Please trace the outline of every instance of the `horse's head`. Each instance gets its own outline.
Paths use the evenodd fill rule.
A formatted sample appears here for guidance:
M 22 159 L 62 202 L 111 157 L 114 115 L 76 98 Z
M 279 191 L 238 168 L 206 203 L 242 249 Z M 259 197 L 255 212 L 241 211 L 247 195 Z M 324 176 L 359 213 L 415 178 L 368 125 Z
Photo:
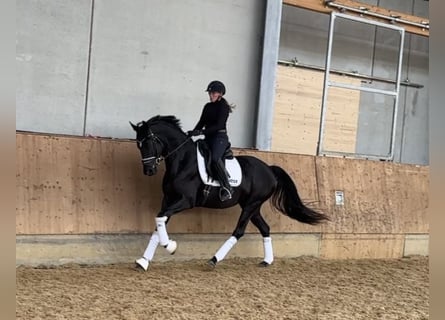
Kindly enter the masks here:
M 158 166 L 163 159 L 166 153 L 166 157 L 178 149 L 177 147 L 174 151 L 170 150 L 170 139 L 175 139 L 175 136 L 184 141 L 185 135 L 180 126 L 179 120 L 173 116 L 155 116 L 149 120 L 140 122 L 136 125 L 130 122 L 131 126 L 135 130 L 137 146 L 141 153 L 143 168 L 143 173 L 150 176 L 156 174 Z M 177 141 L 173 140 L 173 144 Z
M 143 168 L 143 173 L 150 176 L 157 173 L 157 167 L 162 160 L 163 143 L 151 130 L 148 123 L 146 121 L 142 121 L 135 125 L 130 122 L 131 126 L 135 130 L 136 134 L 136 138 L 137 146 L 140 151 L 142 160 Z

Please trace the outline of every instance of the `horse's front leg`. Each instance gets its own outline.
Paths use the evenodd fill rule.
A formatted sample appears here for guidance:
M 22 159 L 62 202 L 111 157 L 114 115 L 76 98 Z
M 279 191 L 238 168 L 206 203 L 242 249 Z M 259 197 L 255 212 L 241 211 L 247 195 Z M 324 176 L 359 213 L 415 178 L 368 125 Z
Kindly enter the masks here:
M 154 256 L 156 250 L 159 244 L 165 247 L 169 253 L 174 254 L 177 248 L 177 244 L 176 241 L 169 239 L 166 227 L 169 218 L 175 213 L 191 208 L 190 202 L 183 198 L 179 201 L 169 205 L 165 197 L 163 200 L 162 209 L 155 219 L 156 225 L 156 229 L 152 234 L 150 240 L 144 253 L 142 257 L 136 260 L 136 264 L 140 267 L 146 271 L 150 263 Z
M 135 261 L 137 265 L 146 271 L 147 270 L 150 263 L 154 256 L 154 255 L 159 243 L 159 236 L 157 231 L 155 230 L 152 234 L 146 249 L 144 252 L 143 256 Z
M 184 196 L 182 196 L 180 200 L 170 204 L 166 204 L 163 208 L 159 213 L 155 219 L 156 227 L 159 238 L 159 244 L 165 248 L 170 254 L 174 254 L 177 248 L 177 243 L 169 238 L 166 226 L 169 218 L 176 213 L 180 212 L 184 210 L 192 208 L 192 205 L 189 199 Z
M 166 226 L 167 225 L 168 217 L 164 215 L 161 211 L 155 219 L 156 227 L 159 237 L 159 244 L 165 248 L 170 254 L 174 254 L 177 248 L 177 242 L 169 238 L 169 237 Z

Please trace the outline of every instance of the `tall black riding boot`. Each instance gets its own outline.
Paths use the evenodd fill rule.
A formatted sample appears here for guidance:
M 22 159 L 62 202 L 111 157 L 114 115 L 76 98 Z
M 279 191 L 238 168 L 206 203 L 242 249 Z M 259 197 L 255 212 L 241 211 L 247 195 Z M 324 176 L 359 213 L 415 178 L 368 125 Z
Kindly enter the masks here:
M 219 181 L 221 186 L 219 191 L 219 195 L 221 202 L 231 199 L 233 191 L 229 183 L 228 176 L 227 172 L 226 171 L 224 163 L 222 160 L 217 160 L 219 161 L 215 164 L 214 165 L 214 170 L 218 180 Z

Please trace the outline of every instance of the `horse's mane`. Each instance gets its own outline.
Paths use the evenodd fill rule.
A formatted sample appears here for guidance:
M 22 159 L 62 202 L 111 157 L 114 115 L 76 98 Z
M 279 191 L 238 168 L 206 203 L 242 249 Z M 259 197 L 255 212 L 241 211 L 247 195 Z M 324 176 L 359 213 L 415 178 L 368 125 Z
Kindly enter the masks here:
M 146 125 L 149 127 L 155 124 L 160 123 L 165 123 L 170 125 L 182 131 L 180 120 L 175 117 L 176 116 L 171 115 L 165 116 L 158 115 L 151 118 L 147 121 L 146 120 Z

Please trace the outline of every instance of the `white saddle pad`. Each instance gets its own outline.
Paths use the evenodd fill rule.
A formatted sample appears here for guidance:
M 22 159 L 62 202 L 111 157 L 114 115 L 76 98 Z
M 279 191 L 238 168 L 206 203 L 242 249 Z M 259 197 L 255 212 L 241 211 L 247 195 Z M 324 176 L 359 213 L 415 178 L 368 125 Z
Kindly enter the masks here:
M 226 169 L 229 174 L 229 183 L 232 187 L 236 187 L 241 184 L 242 176 L 241 168 L 237 159 L 235 157 L 232 159 L 226 159 L 225 162 Z M 205 167 L 205 162 L 203 157 L 197 147 L 197 152 L 198 168 L 200 176 L 202 180 L 205 185 L 216 186 L 220 186 L 219 181 L 215 180 L 211 177 L 208 174 Z

